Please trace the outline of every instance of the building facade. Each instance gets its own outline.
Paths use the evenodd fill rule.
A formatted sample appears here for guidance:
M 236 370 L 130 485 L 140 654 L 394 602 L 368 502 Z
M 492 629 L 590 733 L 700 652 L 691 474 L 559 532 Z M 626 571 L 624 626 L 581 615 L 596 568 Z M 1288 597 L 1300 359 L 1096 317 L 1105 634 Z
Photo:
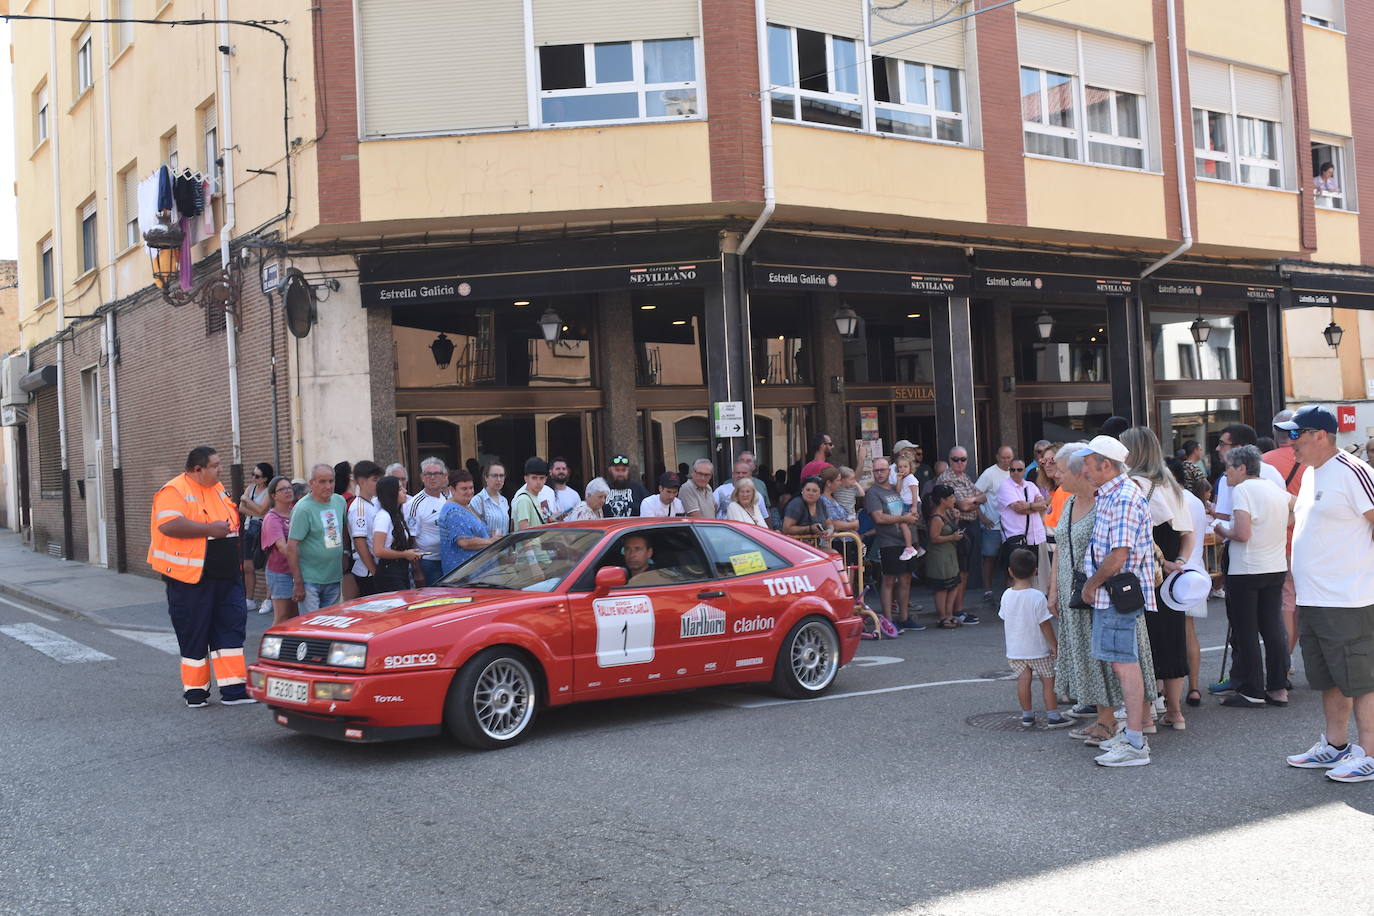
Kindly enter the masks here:
M 583 482 L 623 451 L 646 477 L 705 456 L 723 473 L 746 447 L 771 471 L 795 465 L 814 432 L 830 433 L 847 463 L 904 438 L 923 443 L 929 461 L 957 443 L 984 457 L 998 444 L 1087 437 L 1112 413 L 1155 427 L 1170 450 L 1240 420 L 1261 425 L 1286 401 L 1365 399 L 1364 309 L 1373 299 L 1374 225 L 1357 204 L 1374 190 L 1357 157 L 1374 122 L 1362 93 L 1374 64 L 1374 13 L 1342 0 L 1068 0 L 1001 5 L 988 0 L 637 0 L 322 1 L 318 2 L 107 0 L 68 21 L 15 20 L 13 45 L 19 160 L 23 345 L 30 361 L 25 421 L 35 546 L 139 571 L 151 492 L 201 440 L 220 446 L 238 467 L 265 459 L 291 474 L 318 461 L 444 459 L 452 465 L 520 464 L 531 454 L 566 456 Z M 179 258 L 188 282 L 233 276 L 233 314 L 159 291 L 138 213 L 139 186 L 163 166 L 209 185 L 207 230 Z M 51 0 L 11 1 L 9 13 L 56 16 Z M 236 24 L 176 26 L 208 13 Z M 1333 349 L 1321 332 L 1334 322 L 1345 334 Z M 183 285 L 161 261 L 161 282 Z

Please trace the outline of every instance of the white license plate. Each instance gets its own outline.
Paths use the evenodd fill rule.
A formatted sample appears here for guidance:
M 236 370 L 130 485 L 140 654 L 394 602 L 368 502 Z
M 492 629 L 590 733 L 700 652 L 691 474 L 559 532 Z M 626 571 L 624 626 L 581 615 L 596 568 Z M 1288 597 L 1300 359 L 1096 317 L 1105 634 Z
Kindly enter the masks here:
M 267 698 L 302 704 L 308 703 L 310 690 L 308 682 L 269 677 L 267 681 Z

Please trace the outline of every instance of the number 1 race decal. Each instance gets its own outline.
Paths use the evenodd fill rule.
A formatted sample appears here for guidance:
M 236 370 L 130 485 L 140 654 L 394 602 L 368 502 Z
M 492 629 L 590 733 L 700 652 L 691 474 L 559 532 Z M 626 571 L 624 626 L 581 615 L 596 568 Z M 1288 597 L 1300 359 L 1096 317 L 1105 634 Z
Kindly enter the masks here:
M 654 611 L 650 598 L 644 594 L 597 599 L 593 603 L 597 629 L 597 644 L 596 649 L 598 665 L 602 667 L 647 663 L 654 659 Z

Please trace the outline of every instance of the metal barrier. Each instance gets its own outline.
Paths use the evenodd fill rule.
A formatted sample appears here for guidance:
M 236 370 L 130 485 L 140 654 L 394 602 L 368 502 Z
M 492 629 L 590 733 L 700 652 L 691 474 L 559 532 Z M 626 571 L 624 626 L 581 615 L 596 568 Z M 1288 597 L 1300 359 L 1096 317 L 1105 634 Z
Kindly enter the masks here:
M 877 615 L 862 602 L 865 593 L 864 578 L 864 545 L 860 536 L 855 532 L 837 532 L 828 536 L 815 534 L 799 535 L 788 535 L 796 540 L 839 553 L 843 553 L 831 547 L 821 547 L 820 541 L 829 541 L 832 546 L 836 540 L 853 541 L 853 550 L 856 562 L 845 566 L 846 571 L 853 573 L 852 587 L 854 594 L 855 613 L 869 618 L 876 632 L 882 634 Z

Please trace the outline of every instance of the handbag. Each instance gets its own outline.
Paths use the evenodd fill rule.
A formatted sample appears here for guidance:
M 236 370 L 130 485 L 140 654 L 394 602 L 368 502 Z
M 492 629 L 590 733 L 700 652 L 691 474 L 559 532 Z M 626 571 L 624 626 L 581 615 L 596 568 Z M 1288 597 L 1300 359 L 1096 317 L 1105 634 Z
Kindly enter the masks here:
M 1121 614 L 1129 615 L 1143 609 L 1145 605 L 1144 595 L 1139 578 L 1135 573 L 1123 571 L 1114 575 L 1105 581 L 1102 587 L 1106 589 L 1113 608 Z M 1095 565 L 1096 559 L 1094 550 L 1093 555 Z
M 262 527 L 262 519 L 254 517 L 249 519 L 245 525 L 246 535 L 252 539 L 252 550 L 251 559 L 255 570 L 261 570 L 265 568 L 271 551 L 275 545 L 264 548 L 261 537 Z

